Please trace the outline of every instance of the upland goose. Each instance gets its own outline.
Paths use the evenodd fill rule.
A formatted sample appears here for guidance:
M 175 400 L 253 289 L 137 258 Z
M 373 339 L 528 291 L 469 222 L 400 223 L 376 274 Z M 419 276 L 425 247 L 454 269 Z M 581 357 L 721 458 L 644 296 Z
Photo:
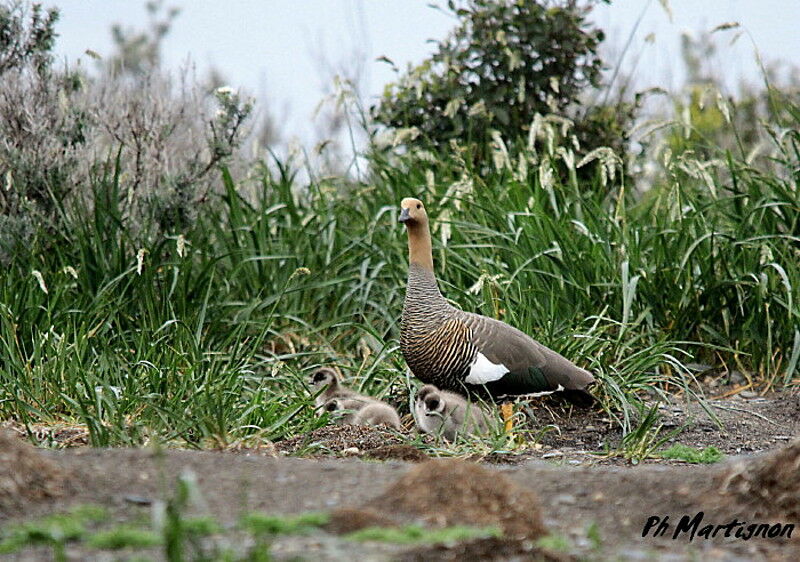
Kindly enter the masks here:
M 402 429 L 399 416 L 396 410 L 388 404 L 375 400 L 370 401 L 364 404 L 359 401 L 337 398 L 333 398 L 324 404 L 324 409 L 334 415 L 341 415 L 335 422 L 345 425 L 364 425 L 375 426 L 383 424 L 398 430 Z
M 458 434 L 472 434 L 478 432 L 485 432 L 490 426 L 487 416 L 479 404 L 469 402 L 459 394 L 451 392 L 440 390 L 433 385 L 425 385 L 417 392 L 414 405 L 413 414 L 417 426 L 422 432 L 442 436 L 449 441 L 454 441 Z
M 515 328 L 501 321 L 461 310 L 450 305 L 441 294 L 433 268 L 432 248 L 428 217 L 423 203 L 416 198 L 402 199 L 399 221 L 405 224 L 408 236 L 409 256 L 408 280 L 401 322 L 401 351 L 412 373 L 424 383 L 432 384 L 441 389 L 467 395 L 473 394 L 499 400 L 515 396 L 546 392 L 557 392 L 575 404 L 588 405 L 594 402 L 586 387 L 595 380 L 589 372 Z M 509 403 L 503 407 L 504 418 L 509 419 L 511 411 Z

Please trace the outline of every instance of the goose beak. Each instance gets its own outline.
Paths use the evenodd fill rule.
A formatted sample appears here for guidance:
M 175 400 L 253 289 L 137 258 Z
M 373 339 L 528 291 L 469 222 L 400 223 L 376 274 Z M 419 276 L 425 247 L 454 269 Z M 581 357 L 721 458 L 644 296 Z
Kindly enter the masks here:
M 409 211 L 407 208 L 401 208 L 401 213 L 398 220 L 399 222 L 403 223 L 407 222 L 410 218 Z

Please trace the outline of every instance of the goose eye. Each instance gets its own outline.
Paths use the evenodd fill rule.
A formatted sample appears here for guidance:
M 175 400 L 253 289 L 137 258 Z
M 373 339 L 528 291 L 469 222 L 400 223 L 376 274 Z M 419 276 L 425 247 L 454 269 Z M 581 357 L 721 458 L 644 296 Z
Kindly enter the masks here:
M 416 207 L 417 209 L 421 209 L 422 205 L 421 204 L 417 204 Z

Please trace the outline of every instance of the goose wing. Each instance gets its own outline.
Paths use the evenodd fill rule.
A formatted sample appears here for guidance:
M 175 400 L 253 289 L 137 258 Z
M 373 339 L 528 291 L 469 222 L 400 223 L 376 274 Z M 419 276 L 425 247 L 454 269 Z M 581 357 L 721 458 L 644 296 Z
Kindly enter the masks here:
M 501 377 L 482 381 L 494 396 L 505 394 L 511 395 L 560 390 L 585 392 L 586 386 L 594 381 L 594 377 L 587 371 L 575 365 L 558 353 L 541 344 L 523 332 L 503 322 L 476 314 L 464 313 L 463 321 L 470 327 L 472 344 L 478 349 L 480 363 L 481 354 L 490 363 L 506 371 Z M 489 372 L 488 368 L 484 367 L 484 371 Z

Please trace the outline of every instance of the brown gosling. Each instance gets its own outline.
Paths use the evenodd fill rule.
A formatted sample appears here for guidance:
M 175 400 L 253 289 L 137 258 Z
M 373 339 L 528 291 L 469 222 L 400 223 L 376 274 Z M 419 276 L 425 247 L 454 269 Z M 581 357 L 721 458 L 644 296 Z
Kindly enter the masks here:
M 485 412 L 477 403 L 469 402 L 457 393 L 441 390 L 433 385 L 425 385 L 417 392 L 413 412 L 414 418 L 418 428 L 424 433 L 440 435 L 449 441 L 455 441 L 457 435 L 485 433 L 491 425 Z
M 354 400 L 338 398 L 334 398 L 325 403 L 324 409 L 333 415 L 341 414 L 334 422 L 343 425 L 359 425 L 376 426 L 382 424 L 401 431 L 401 425 L 399 416 L 395 409 L 387 404 L 376 400 L 372 400 L 365 404 L 358 400 Z
M 347 399 L 348 403 L 344 408 L 351 410 L 359 409 L 373 399 L 344 386 L 341 382 L 338 375 L 335 370 L 329 367 L 321 367 L 314 372 L 311 376 L 309 385 L 314 395 L 316 395 L 315 402 L 315 406 L 318 410 L 333 398 Z

